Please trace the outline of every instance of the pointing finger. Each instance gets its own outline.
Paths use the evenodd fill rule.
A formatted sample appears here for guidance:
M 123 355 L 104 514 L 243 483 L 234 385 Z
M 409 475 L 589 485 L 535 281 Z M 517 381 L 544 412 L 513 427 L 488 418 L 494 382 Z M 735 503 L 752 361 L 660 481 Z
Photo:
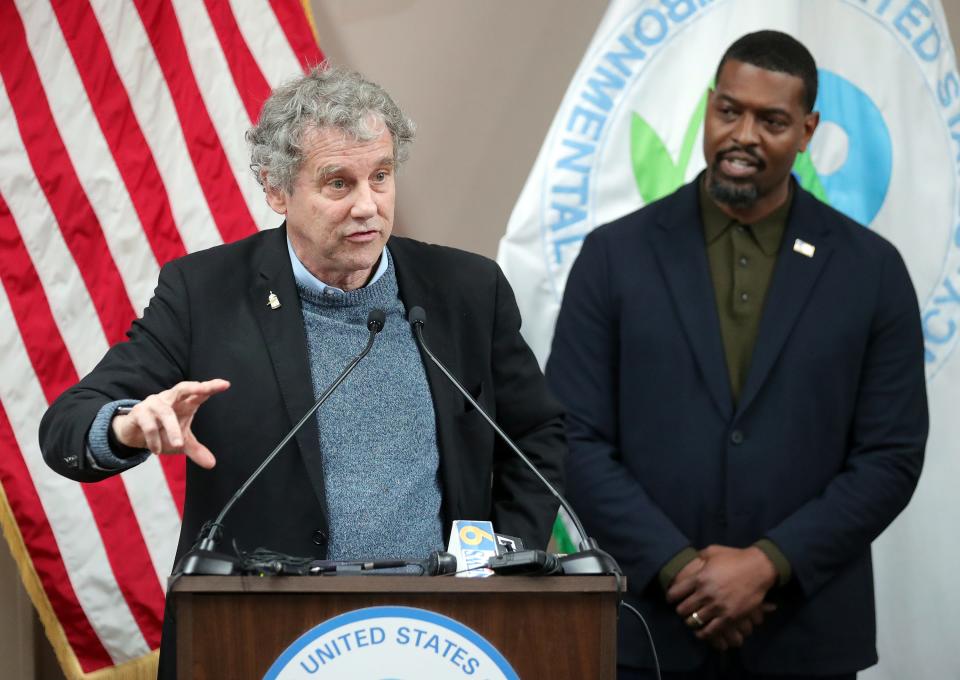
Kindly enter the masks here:
M 195 395 L 204 395 L 209 396 L 224 391 L 230 387 L 229 381 L 221 379 L 212 379 L 205 381 L 183 381 L 168 390 L 169 398 L 173 401 L 179 401 Z
M 215 457 L 209 449 L 198 441 L 194 436 L 190 435 L 184 448 L 184 452 L 188 458 L 201 467 L 205 469 L 212 469 L 216 463 Z

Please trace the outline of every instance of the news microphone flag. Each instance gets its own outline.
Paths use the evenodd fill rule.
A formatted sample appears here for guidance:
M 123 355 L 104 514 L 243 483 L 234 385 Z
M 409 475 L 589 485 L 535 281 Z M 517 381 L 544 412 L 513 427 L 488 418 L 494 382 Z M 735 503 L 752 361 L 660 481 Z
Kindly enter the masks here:
M 767 28 L 788 32 L 808 46 L 818 62 L 820 89 L 816 105 L 822 120 L 808 151 L 798 158 L 794 171 L 800 183 L 817 197 L 892 241 L 903 255 L 918 293 L 923 323 L 931 427 L 924 472 L 909 507 L 874 544 L 880 665 L 861 674 L 865 680 L 954 677 L 956 626 L 951 626 L 960 602 L 951 567 L 960 560 L 953 519 L 960 514 L 960 497 L 954 492 L 960 480 L 960 420 L 953 415 L 960 376 L 960 229 L 960 76 L 940 0 L 676 0 L 612 0 L 574 75 L 515 207 L 497 257 L 516 293 L 526 339 L 545 366 L 567 275 L 586 235 L 593 229 L 650 203 L 692 180 L 704 166 L 701 146 L 706 94 L 723 51 L 744 33 Z M 563 538 L 563 522 L 558 520 L 556 536 Z
M 490 557 L 494 557 L 499 553 L 492 522 L 486 521 L 455 520 L 452 524 L 449 542 L 447 551 L 456 557 L 457 563 L 457 569 L 456 576 L 470 578 L 485 577 L 492 576 L 494 572 L 485 567 Z
M 240 238 L 278 223 L 251 173 L 244 136 L 272 88 L 322 61 L 306 0 L 189 1 L 185 0 L 10 0 L 0 3 L 0 379 L 0 522 L 25 584 L 67 678 L 153 678 L 168 576 L 175 551 L 184 491 L 184 460 L 174 457 L 153 457 L 134 470 L 96 485 L 82 485 L 58 476 L 44 465 L 37 442 L 39 419 L 52 400 L 91 369 L 111 344 L 117 343 L 150 298 L 161 266 L 177 256 Z

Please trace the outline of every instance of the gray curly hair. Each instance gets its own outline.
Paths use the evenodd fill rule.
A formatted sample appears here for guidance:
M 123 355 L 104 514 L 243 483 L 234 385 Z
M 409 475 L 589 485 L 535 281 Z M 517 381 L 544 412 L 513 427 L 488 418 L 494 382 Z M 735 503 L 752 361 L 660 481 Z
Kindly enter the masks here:
M 332 127 L 339 128 L 359 141 L 369 141 L 378 137 L 386 126 L 392 136 L 394 156 L 398 165 L 404 161 L 415 133 L 415 123 L 405 115 L 382 87 L 364 78 L 361 74 L 344 68 L 321 65 L 304 75 L 291 80 L 274 90 L 264 104 L 257 124 L 246 133 L 246 138 L 251 147 L 251 169 L 263 187 L 292 192 L 295 178 L 304 160 L 303 137 L 308 131 Z

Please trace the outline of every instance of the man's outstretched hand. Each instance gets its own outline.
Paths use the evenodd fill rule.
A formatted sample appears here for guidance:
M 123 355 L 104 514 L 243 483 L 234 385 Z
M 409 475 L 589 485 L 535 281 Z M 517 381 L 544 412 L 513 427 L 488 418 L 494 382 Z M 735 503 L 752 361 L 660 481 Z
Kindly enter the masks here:
M 151 395 L 133 407 L 129 414 L 114 417 L 111 424 L 114 436 L 119 443 L 132 448 L 147 449 L 156 454 L 184 454 L 201 467 L 209 469 L 216 464 L 215 458 L 208 448 L 199 442 L 193 434 L 191 428 L 192 421 L 197 410 L 208 398 L 229 388 L 231 383 L 220 378 L 201 382 L 184 381 L 167 390 Z

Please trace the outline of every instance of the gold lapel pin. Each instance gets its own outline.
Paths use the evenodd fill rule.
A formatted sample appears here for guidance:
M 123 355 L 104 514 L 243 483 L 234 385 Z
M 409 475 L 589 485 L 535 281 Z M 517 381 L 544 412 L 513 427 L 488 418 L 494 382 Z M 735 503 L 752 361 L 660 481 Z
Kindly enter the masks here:
M 809 258 L 813 258 L 815 251 L 815 246 L 798 238 L 795 241 L 793 248 L 794 252 L 799 253 Z
M 278 297 L 271 291 L 269 292 L 267 305 L 272 309 L 276 309 L 282 306 Z

